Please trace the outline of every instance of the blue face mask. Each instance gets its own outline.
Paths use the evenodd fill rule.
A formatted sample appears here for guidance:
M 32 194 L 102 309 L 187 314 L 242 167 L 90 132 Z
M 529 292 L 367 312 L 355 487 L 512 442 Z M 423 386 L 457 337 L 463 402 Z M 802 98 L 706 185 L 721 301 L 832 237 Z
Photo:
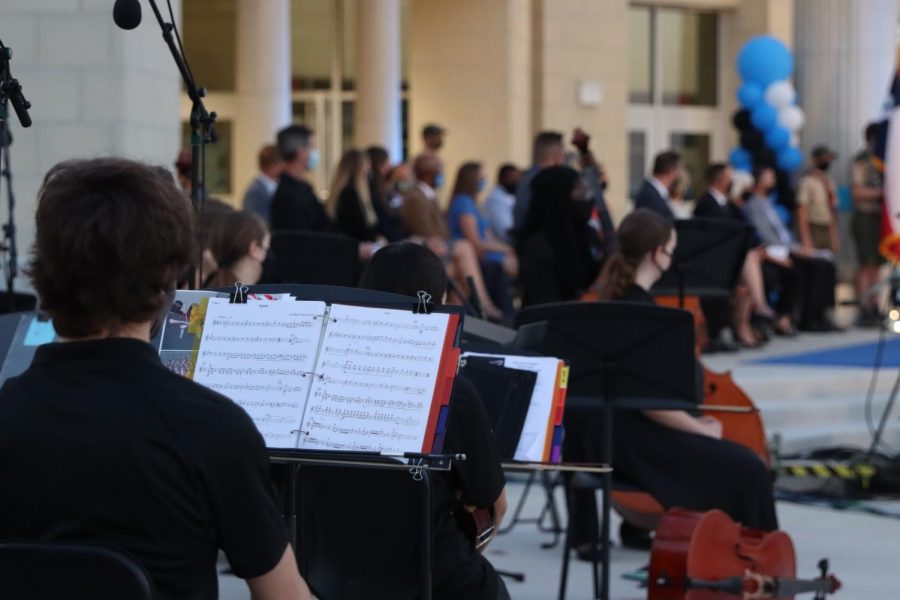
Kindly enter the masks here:
M 484 190 L 486 185 L 486 181 L 483 179 L 479 179 L 477 185 L 477 190 L 479 193 L 483 191 Z
M 435 189 L 439 189 L 443 185 L 444 181 L 444 177 L 443 173 L 438 173 L 435 177 L 435 181 L 434 185 Z
M 319 163 L 320 157 L 319 150 L 316 148 L 312 148 L 310 152 L 307 162 L 307 170 L 311 171 L 316 169 Z

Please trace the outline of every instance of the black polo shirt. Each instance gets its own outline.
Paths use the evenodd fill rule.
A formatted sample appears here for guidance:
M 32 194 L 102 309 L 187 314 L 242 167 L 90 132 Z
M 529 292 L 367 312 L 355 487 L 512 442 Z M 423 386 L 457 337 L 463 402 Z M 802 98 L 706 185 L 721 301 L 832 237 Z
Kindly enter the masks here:
M 0 391 L 0 539 L 82 541 L 110 546 L 134 556 L 150 574 L 158 599 L 215 599 L 218 595 L 216 565 L 218 550 L 223 548 L 235 573 L 245 579 L 265 574 L 278 563 L 287 546 L 287 534 L 270 485 L 264 443 L 248 415 L 229 399 L 165 370 L 152 346 L 136 339 L 116 339 L 51 344 L 38 348 L 32 366 L 21 376 L 8 380 Z
M 271 209 L 271 231 L 296 231 L 329 232 L 333 230 L 333 226 L 314 190 L 309 183 L 284 173 L 280 178 L 278 187 L 272 198 Z

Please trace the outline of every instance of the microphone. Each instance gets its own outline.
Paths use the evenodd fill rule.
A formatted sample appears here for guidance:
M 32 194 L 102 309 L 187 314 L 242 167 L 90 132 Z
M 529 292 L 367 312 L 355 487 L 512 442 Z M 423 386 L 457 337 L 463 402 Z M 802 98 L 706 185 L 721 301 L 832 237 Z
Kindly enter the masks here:
M 141 12 L 141 6 L 139 0 L 116 0 L 114 5 L 113 14 L 113 18 L 116 25 L 120 28 L 126 30 L 130 30 L 134 29 L 140 25 L 142 17 Z

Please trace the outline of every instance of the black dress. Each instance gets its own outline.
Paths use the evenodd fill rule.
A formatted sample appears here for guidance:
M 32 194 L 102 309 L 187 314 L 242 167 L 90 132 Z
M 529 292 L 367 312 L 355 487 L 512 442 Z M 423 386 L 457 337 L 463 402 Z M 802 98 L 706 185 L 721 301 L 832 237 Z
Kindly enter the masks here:
M 368 224 L 363 204 L 364 200 L 352 184 L 348 184 L 339 194 L 335 214 L 337 227 L 343 233 L 361 242 L 370 242 L 375 240 L 377 232 L 375 227 Z
M 773 495 L 773 480 L 771 471 L 752 451 L 738 444 L 671 428 L 652 420 L 637 410 L 618 410 L 614 412 L 613 464 L 615 480 L 630 484 L 653 495 L 665 508 L 678 507 L 699 511 L 721 509 L 746 527 L 773 531 L 778 526 Z M 599 461 L 600 448 L 596 434 L 601 424 L 596 409 L 570 411 L 566 408 L 566 443 L 564 450 L 567 461 L 580 460 Z M 592 493 L 589 498 L 582 496 L 573 499 L 576 523 L 577 543 L 590 541 L 593 527 L 597 526 L 595 501 Z M 644 290 L 635 285 L 621 301 L 653 304 L 653 298 Z

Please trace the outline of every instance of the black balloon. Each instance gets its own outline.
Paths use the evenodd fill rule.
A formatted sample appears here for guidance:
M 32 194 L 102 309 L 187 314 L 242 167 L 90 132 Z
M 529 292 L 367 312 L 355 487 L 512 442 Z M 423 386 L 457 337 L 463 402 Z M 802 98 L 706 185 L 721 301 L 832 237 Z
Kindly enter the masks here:
M 750 130 L 743 131 L 740 136 L 740 145 L 753 154 L 762 149 L 765 148 L 765 143 L 763 134 L 756 130 L 751 128 Z
M 762 166 L 775 168 L 777 163 L 777 156 L 774 151 L 773 151 L 764 145 L 762 145 L 758 150 L 752 153 L 754 166 Z

